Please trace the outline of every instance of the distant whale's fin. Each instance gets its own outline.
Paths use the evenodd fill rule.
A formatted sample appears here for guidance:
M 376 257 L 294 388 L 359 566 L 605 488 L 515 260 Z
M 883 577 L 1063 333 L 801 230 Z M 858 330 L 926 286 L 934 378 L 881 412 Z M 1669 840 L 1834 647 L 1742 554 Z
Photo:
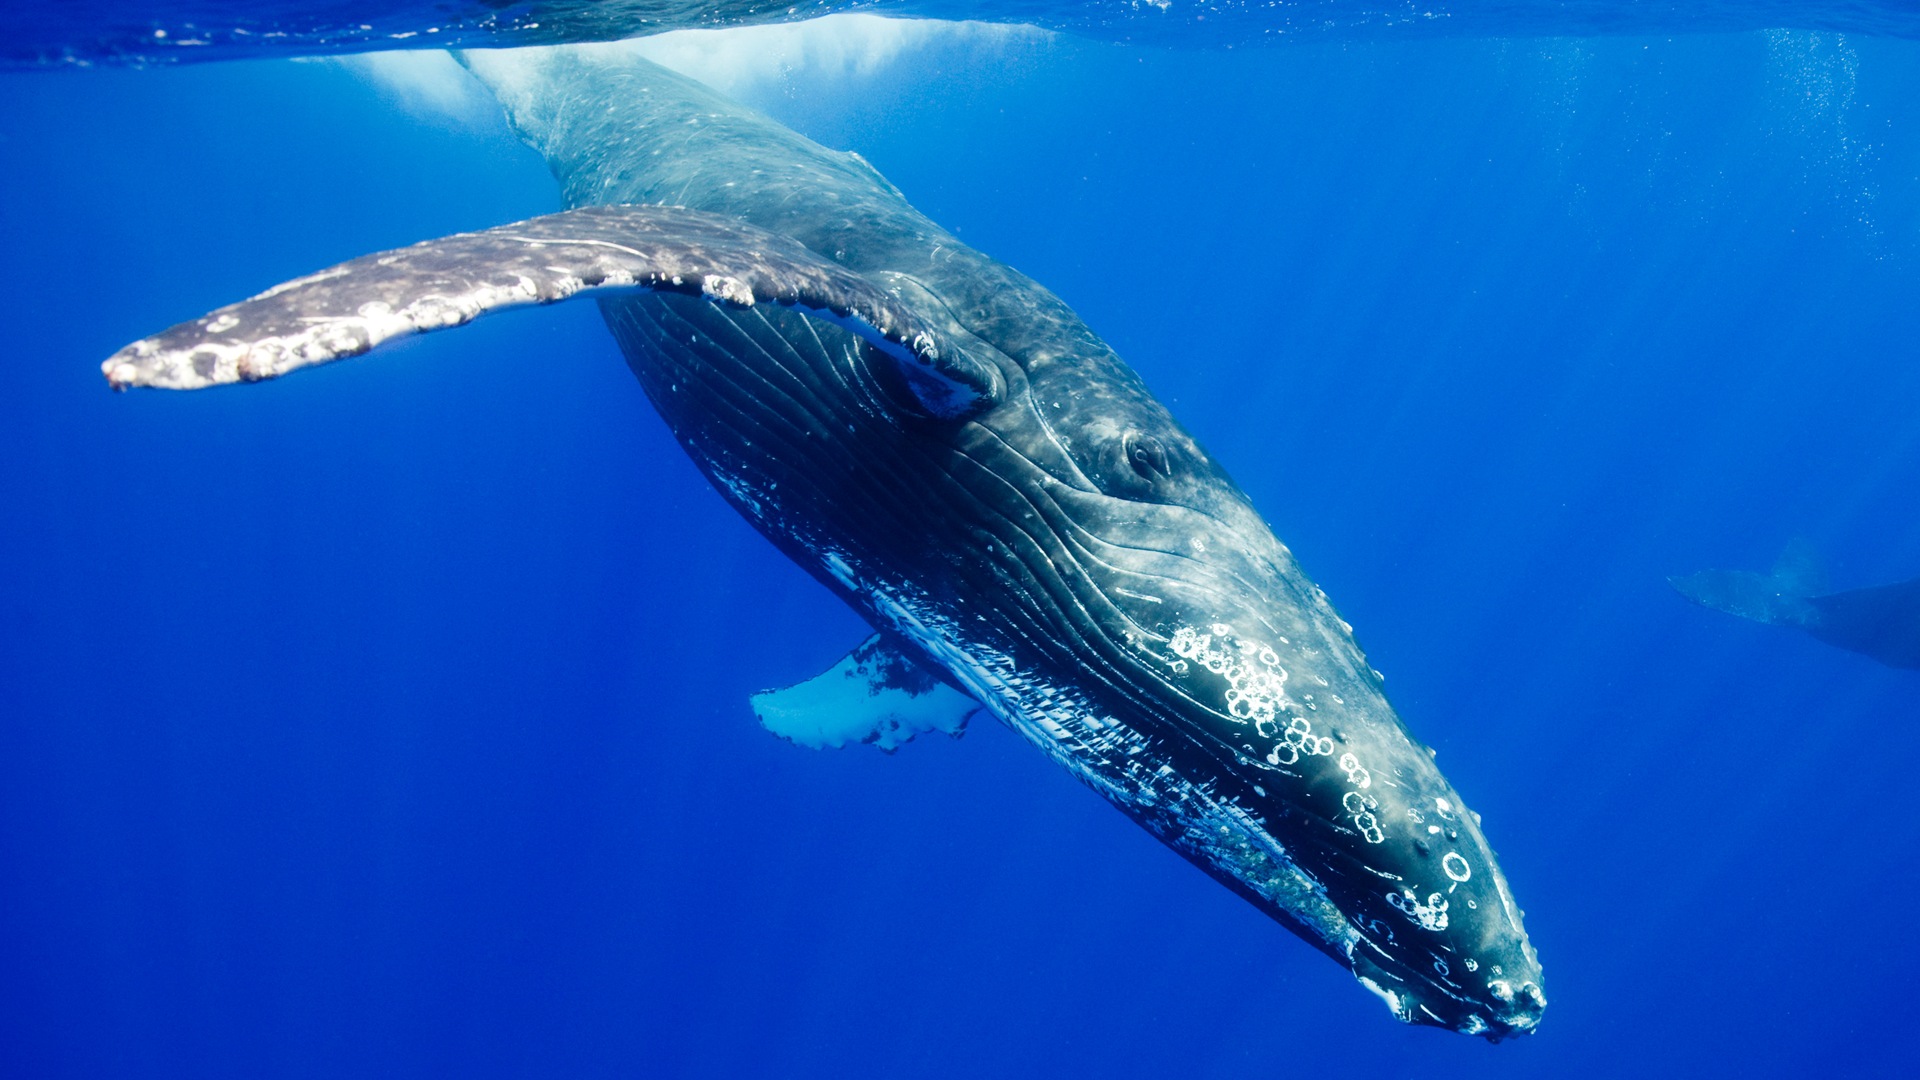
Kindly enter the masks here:
M 1829 594 L 1826 574 L 1812 545 L 1804 539 L 1793 540 L 1767 576 L 1742 571 L 1712 570 L 1668 580 L 1679 592 L 1703 606 L 1759 622 L 1796 627 L 1823 643 L 1861 654 L 1893 667 L 1920 669 L 1920 580 Z
M 1788 545 L 1769 575 L 1733 570 L 1709 570 L 1690 575 L 1668 578 L 1671 585 L 1684 596 L 1705 607 L 1761 623 L 1806 628 L 1818 621 L 1820 615 L 1808 598 L 1825 587 L 1825 575 L 1811 543 L 1798 537 Z
M 753 695 L 750 703 L 763 726 L 778 736 L 808 748 L 839 748 L 852 743 L 869 743 L 890 752 L 922 732 L 941 732 L 958 738 L 972 714 L 981 708 L 978 702 L 946 685 L 902 652 L 883 635 L 873 635 L 823 674 L 796 685 Z
M 943 418 L 966 417 L 995 403 L 1005 391 L 997 366 L 968 355 L 918 312 L 860 275 L 813 253 L 795 241 L 735 220 L 681 208 L 595 205 L 358 258 L 285 284 L 128 346 L 103 363 L 103 371 L 115 390 L 136 386 L 187 389 L 272 378 L 303 367 L 356 356 L 397 337 L 458 326 L 495 311 L 611 292 L 658 291 L 706 297 L 716 303 L 746 307 L 763 302 L 790 307 L 843 326 L 895 361 L 911 382 L 940 388 L 923 396 Z

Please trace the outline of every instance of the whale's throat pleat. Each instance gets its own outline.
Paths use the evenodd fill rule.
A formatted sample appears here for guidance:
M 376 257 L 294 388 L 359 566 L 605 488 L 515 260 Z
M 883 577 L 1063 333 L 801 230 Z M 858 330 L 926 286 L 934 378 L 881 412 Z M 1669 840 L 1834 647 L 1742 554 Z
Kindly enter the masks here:
M 1078 521 L 1071 493 L 1048 498 L 1044 470 L 981 425 L 947 425 L 900 414 L 859 340 L 835 327 L 779 310 L 724 308 L 672 295 L 607 300 L 602 308 L 647 394 L 715 487 L 782 549 L 879 625 L 901 633 L 1015 729 L 1188 858 L 1334 954 L 1347 947 L 1352 931 L 1313 881 L 1302 875 L 1263 823 L 1241 807 L 1265 795 L 1237 764 L 1246 756 L 1166 710 L 1168 689 L 1127 636 L 1145 634 L 1106 595 L 1119 566 L 1140 561 L 1163 593 L 1179 572 L 1165 553 L 1098 535 Z
M 997 639 L 990 643 L 1032 666 L 1097 664 L 1118 688 L 1129 679 L 1103 642 L 1110 636 L 1103 597 L 1082 569 L 1081 554 L 1062 539 L 1058 507 L 1037 504 L 1021 488 L 1033 466 L 1001 441 L 972 425 L 950 425 L 903 412 L 863 342 L 834 326 L 767 308 L 728 309 L 669 296 L 611 300 L 602 307 L 647 394 L 715 486 L 782 549 L 865 610 L 872 604 L 858 585 L 836 579 L 827 558 L 892 584 L 940 582 L 939 591 L 916 597 L 925 606 L 957 617 L 974 608 Z

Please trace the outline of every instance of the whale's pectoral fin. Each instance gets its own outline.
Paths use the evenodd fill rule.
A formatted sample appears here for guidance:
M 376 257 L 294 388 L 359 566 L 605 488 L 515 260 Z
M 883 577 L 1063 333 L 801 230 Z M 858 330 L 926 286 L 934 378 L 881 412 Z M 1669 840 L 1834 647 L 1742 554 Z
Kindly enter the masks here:
M 982 707 L 977 701 L 949 687 L 904 653 L 884 635 L 876 633 L 823 674 L 793 686 L 752 695 L 751 704 L 762 725 L 778 736 L 808 748 L 839 748 L 851 743 L 870 743 L 890 752 L 923 732 L 940 732 L 959 737 L 971 715 Z
M 673 291 L 736 307 L 770 302 L 845 326 L 899 365 L 909 381 L 939 388 L 927 395 L 941 417 L 964 417 L 996 403 L 1005 388 L 996 366 L 974 358 L 910 305 L 792 240 L 739 221 L 678 207 L 607 206 L 582 208 L 361 257 L 290 282 L 128 346 L 102 364 L 114 389 L 142 386 L 187 389 L 272 378 L 299 368 L 356 356 L 396 337 L 458 326 L 493 311 L 623 291 Z

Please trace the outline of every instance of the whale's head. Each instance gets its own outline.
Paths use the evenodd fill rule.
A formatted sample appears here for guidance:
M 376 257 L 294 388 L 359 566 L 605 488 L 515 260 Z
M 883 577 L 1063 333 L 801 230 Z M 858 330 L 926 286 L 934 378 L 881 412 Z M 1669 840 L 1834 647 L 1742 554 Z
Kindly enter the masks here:
M 1345 623 L 1232 481 L 1151 396 L 1121 375 L 1064 367 L 1032 378 L 1026 409 L 988 419 L 998 445 L 1022 448 L 1005 467 L 1037 511 L 1023 527 L 1048 562 L 1029 576 L 1051 575 L 1044 607 L 1021 617 L 1051 620 L 1045 635 L 1066 645 L 1031 666 L 1048 674 L 1045 721 L 1055 739 L 1075 746 L 1084 778 L 1172 847 L 1346 966 L 1402 1020 L 1498 1039 L 1532 1031 L 1546 1005 L 1540 966 L 1507 883 L 1475 815 L 1400 720 Z
M 1438 769 L 1431 752 L 1409 736 L 1338 619 L 1319 625 L 1326 601 L 1311 585 L 1278 599 L 1257 586 L 1252 565 L 1240 563 L 1234 576 L 1244 591 L 1235 601 L 1216 594 L 1198 610 L 1181 605 L 1156 623 L 1145 607 L 1172 608 L 1179 589 L 1164 582 L 1158 605 L 1135 601 L 1134 616 L 1155 632 L 1136 643 L 1146 668 L 1156 663 L 1165 671 L 1159 694 L 1147 695 L 1126 715 L 1162 749 L 1173 772 L 1156 777 L 1140 815 L 1185 855 L 1344 964 L 1404 1022 L 1436 1026 L 1497 1040 L 1532 1031 L 1546 1006 L 1540 965 L 1508 883 L 1474 813 Z
M 1048 298 L 1009 286 L 968 294 L 969 331 L 929 285 L 893 274 L 882 283 L 944 335 L 941 368 L 916 369 L 797 314 L 723 308 L 689 297 L 643 298 L 608 307 L 610 323 L 663 416 L 723 492 L 768 535 L 883 628 L 912 643 L 953 682 L 1175 850 L 1348 968 L 1404 1021 L 1498 1038 L 1531 1030 L 1544 1004 L 1540 971 L 1505 880 L 1473 814 L 1402 724 L 1346 625 L 1230 479 L 1125 367 Z M 960 356 L 991 367 L 993 378 L 957 379 Z

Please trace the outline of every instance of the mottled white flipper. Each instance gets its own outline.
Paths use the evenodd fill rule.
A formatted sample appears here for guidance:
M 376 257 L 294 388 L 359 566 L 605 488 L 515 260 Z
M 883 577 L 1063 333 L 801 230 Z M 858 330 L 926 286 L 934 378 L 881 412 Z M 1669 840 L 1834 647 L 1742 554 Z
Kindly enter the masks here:
M 129 345 L 104 362 L 102 369 L 115 390 L 136 386 L 187 389 L 273 378 L 299 368 L 356 356 L 396 337 L 458 326 L 494 311 L 613 292 L 675 292 L 742 307 L 764 302 L 786 306 L 844 326 L 896 361 L 910 380 L 929 381 L 942 388 L 940 416 L 961 416 L 993 403 L 1005 387 L 997 369 L 970 356 L 908 305 L 863 277 L 783 237 L 730 218 L 674 207 L 592 206 L 356 258 Z
M 860 645 L 825 673 L 793 686 L 752 695 L 751 702 L 756 715 L 768 730 L 796 744 L 813 748 L 839 748 L 852 743 L 870 743 L 890 752 L 923 732 L 939 732 L 958 737 L 980 703 L 937 680 L 877 633 Z

